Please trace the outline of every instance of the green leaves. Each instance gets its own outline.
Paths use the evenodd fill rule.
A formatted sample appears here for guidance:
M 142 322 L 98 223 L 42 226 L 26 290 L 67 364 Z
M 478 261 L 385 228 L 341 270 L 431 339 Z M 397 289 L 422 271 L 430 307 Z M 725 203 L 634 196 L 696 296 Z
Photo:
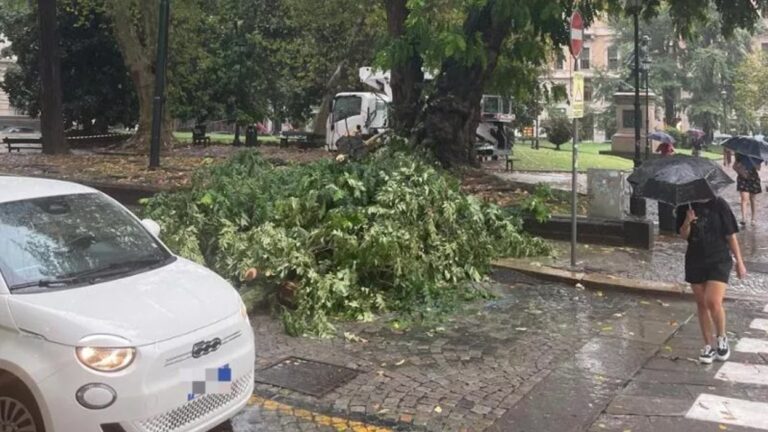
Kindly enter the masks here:
M 161 223 L 166 244 L 185 256 L 205 263 L 237 285 L 250 304 L 268 298 L 281 312 L 286 331 L 295 335 L 307 334 L 324 335 L 333 331 L 333 319 L 370 320 L 374 314 L 392 310 L 408 315 L 482 294 L 466 284 L 481 279 L 493 257 L 547 253 L 545 243 L 520 234 L 519 220 L 460 192 L 457 180 L 414 155 L 387 149 L 364 160 L 341 165 L 324 161 L 302 166 L 274 167 L 262 161 L 255 152 L 242 152 L 225 165 L 206 168 L 197 175 L 192 191 L 156 197 L 149 201 L 146 214 Z M 247 284 L 240 282 L 245 268 L 256 267 L 263 276 L 258 282 Z

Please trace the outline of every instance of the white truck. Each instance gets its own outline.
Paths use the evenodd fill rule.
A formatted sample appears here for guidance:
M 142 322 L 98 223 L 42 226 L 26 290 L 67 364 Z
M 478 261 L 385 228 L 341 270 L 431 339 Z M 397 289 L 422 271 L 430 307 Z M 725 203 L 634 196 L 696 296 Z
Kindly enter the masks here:
M 359 70 L 360 81 L 376 90 L 372 92 L 346 92 L 337 94 L 333 99 L 331 113 L 328 117 L 326 131 L 326 148 L 330 151 L 336 151 L 339 139 L 349 136 L 371 137 L 389 128 L 389 112 L 392 101 L 392 92 L 389 72 L 378 71 L 370 67 L 364 67 Z M 507 137 L 506 129 L 515 119 L 511 109 L 511 101 L 496 95 L 484 95 L 481 104 L 481 121 L 476 132 L 479 154 L 497 155 L 509 149 L 509 141 Z M 431 76 L 425 72 L 425 79 L 432 80 Z

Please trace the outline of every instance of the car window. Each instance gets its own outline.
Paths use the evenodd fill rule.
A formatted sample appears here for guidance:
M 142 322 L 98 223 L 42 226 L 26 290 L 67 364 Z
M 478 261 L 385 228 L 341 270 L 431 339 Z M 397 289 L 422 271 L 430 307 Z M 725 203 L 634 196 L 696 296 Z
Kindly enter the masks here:
M 76 194 L 25 200 L 0 204 L 0 271 L 9 287 L 31 283 L 40 280 L 54 280 L 120 263 L 140 261 L 166 262 L 171 256 L 168 251 L 148 233 L 138 221 L 124 209 L 101 194 Z

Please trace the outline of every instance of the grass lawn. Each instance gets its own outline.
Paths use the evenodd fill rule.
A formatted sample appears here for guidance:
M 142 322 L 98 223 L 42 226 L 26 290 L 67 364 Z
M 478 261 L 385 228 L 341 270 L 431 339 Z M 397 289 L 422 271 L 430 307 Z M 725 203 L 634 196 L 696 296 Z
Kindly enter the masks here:
M 539 150 L 531 149 L 529 145 L 517 145 L 514 150 L 515 158 L 520 159 L 514 163 L 517 170 L 545 171 L 570 171 L 572 162 L 572 144 L 568 143 L 561 146 L 559 152 L 554 145 L 542 140 Z M 631 160 L 616 156 L 600 155 L 600 151 L 610 150 L 612 144 L 608 143 L 583 142 L 579 144 L 579 172 L 585 172 L 591 168 L 598 169 L 631 170 L 633 165 Z M 722 154 L 716 153 L 704 152 L 702 156 L 714 159 L 720 159 Z M 692 154 L 690 149 L 675 149 L 680 154 Z
M 234 139 L 234 134 L 216 133 L 208 133 L 207 135 L 210 137 L 212 142 L 220 144 L 231 144 Z M 192 132 L 174 132 L 174 136 L 180 141 L 190 143 L 192 142 Z M 275 143 L 279 141 L 278 137 L 272 136 L 267 136 L 259 135 L 258 140 L 262 142 Z M 245 138 L 244 134 L 241 134 L 241 139 L 243 142 Z

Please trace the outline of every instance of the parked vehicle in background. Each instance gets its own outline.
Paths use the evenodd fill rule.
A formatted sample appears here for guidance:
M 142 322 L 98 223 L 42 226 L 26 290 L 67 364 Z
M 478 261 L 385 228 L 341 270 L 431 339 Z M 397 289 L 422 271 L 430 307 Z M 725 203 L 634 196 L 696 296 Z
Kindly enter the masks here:
M 338 150 L 337 142 L 344 137 L 359 136 L 365 140 L 390 128 L 389 116 L 392 100 L 392 89 L 390 83 L 390 72 L 380 72 L 368 66 L 359 69 L 360 82 L 376 90 L 372 92 L 345 92 L 337 94 L 332 101 L 326 127 L 326 149 L 333 151 Z M 508 148 L 509 141 L 507 129 L 514 120 L 514 115 L 511 111 L 511 102 L 497 95 L 484 95 L 481 104 L 481 120 L 476 133 L 478 147 L 498 149 Z M 433 79 L 429 73 L 425 73 L 425 80 Z
M 174 255 L 158 240 L 159 224 L 149 220 L 139 221 L 132 213 L 102 193 L 80 185 L 52 180 L 0 176 L 0 431 L 49 432 L 107 432 L 206 431 L 232 417 L 247 404 L 253 389 L 254 338 L 245 307 L 236 290 L 227 282 L 204 267 Z

